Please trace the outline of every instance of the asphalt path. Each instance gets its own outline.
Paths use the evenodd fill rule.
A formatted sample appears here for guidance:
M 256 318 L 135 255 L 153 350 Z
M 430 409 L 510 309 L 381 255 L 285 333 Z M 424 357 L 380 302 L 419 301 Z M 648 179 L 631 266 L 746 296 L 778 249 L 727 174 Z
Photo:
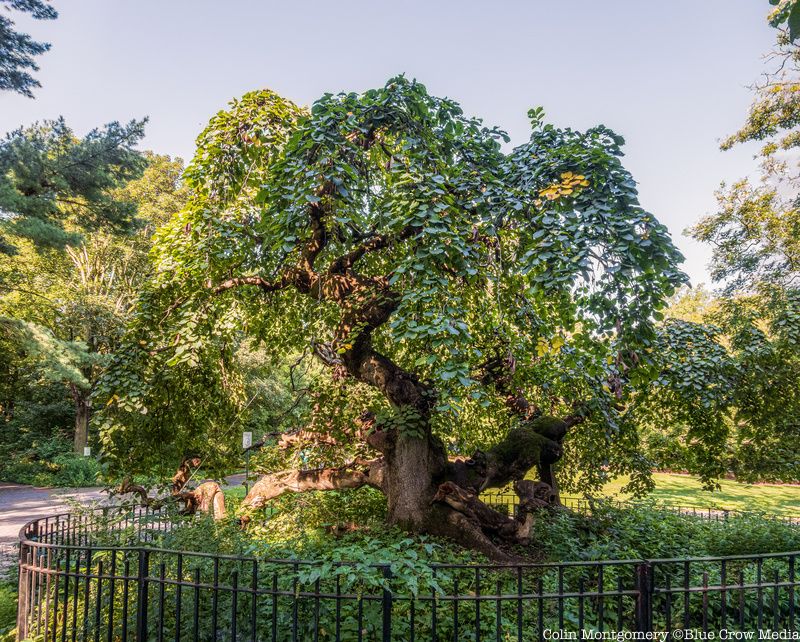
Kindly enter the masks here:
M 29 486 L 4 483 L 0 482 L 0 544 L 9 544 L 17 541 L 19 532 L 24 524 L 34 519 L 67 511 L 74 502 L 85 504 L 107 500 L 108 496 L 99 488 L 53 489 L 49 488 L 37 488 Z
M 75 502 L 86 505 L 94 503 L 108 503 L 109 498 L 102 488 L 82 488 L 64 489 L 42 488 L 0 482 L 0 546 L 15 543 L 23 525 L 34 519 L 67 512 Z M 227 488 L 241 485 L 244 475 L 230 475 L 222 487 Z

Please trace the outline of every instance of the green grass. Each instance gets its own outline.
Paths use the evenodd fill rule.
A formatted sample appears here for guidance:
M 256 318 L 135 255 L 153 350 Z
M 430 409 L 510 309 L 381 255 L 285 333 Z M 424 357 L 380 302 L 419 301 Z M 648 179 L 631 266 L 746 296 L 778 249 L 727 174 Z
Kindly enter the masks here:
M 653 473 L 656 488 L 648 498 L 660 503 L 692 507 L 764 512 L 776 515 L 793 516 L 800 515 L 800 486 L 782 485 L 755 485 L 726 480 L 720 480 L 720 489 L 714 492 L 703 490 L 698 479 L 687 475 L 660 473 Z M 627 499 L 620 489 L 628 482 L 627 478 L 622 477 L 606 485 L 603 494 L 619 499 Z
M 246 497 L 245 488 L 241 485 L 225 488 L 223 492 L 227 500 L 229 498 L 235 499 L 242 500 Z M 252 487 L 252 481 L 250 485 Z

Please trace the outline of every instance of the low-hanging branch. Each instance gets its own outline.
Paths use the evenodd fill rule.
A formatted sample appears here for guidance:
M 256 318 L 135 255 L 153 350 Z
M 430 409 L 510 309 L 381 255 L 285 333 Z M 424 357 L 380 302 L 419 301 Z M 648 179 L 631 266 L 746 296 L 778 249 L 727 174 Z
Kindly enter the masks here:
M 248 493 L 242 504 L 242 509 L 254 509 L 262 507 L 268 502 L 287 492 L 327 491 L 359 488 L 366 485 L 382 490 L 383 464 L 382 458 L 370 461 L 359 462 L 339 467 L 304 470 L 285 470 L 261 476 Z

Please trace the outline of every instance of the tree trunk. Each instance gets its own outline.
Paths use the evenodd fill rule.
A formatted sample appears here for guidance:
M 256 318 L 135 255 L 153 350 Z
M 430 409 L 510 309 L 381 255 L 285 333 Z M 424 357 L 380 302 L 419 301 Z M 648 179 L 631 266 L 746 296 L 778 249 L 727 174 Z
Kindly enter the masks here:
M 91 408 L 91 402 L 88 393 L 80 389 L 76 386 L 72 386 L 72 394 L 75 406 L 74 452 L 83 456 L 84 449 L 88 444 L 89 423 Z
M 434 475 L 441 463 L 436 461 L 428 438 L 412 437 L 400 434 L 393 448 L 386 455 L 386 463 L 384 485 L 384 491 L 387 497 L 388 521 L 410 531 L 419 531 L 423 528 L 432 498 L 435 494 Z
M 280 471 L 262 476 L 249 492 L 242 505 L 245 510 L 262 507 L 268 502 L 286 492 L 344 490 L 369 485 L 386 494 L 388 522 L 409 531 L 449 537 L 466 547 L 480 551 L 496 561 L 508 562 L 516 559 L 514 554 L 505 545 L 527 543 L 531 537 L 532 512 L 557 502 L 557 493 L 551 485 L 556 483 L 550 467 L 562 453 L 559 441 L 566 429 L 563 420 L 541 416 L 526 422 L 509 432 L 505 440 L 486 452 L 478 451 L 469 459 L 459 458 L 448 462 L 443 444 L 427 431 L 420 437 L 419 426 L 400 432 L 397 428 L 381 429 L 371 416 L 364 415 L 360 432 L 369 445 L 383 453 L 382 457 L 369 461 L 360 461 L 340 468 Z M 498 512 L 481 501 L 480 492 L 487 488 L 503 487 L 512 482 L 520 499 L 517 514 L 511 517 Z M 531 469 L 543 466 L 549 473 L 550 483 L 536 483 L 523 479 Z

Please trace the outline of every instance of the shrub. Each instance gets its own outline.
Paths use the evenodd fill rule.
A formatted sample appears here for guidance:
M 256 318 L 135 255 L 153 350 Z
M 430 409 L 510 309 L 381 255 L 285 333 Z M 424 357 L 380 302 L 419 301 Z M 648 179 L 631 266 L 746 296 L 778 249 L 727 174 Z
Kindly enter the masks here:
M 735 514 L 725 519 L 711 520 L 661 509 L 649 503 L 637 503 L 634 508 L 620 508 L 598 500 L 590 516 L 561 510 L 540 514 L 533 529 L 534 539 L 533 545 L 543 551 L 550 561 L 620 559 L 649 559 L 756 554 L 800 550 L 800 527 L 756 513 Z
M 101 466 L 94 458 L 82 456 L 72 453 L 72 443 L 62 437 L 57 436 L 47 440 L 33 443 L 29 448 L 19 451 L 4 449 L 4 463 L 0 465 L 0 478 L 7 481 L 45 487 L 82 487 L 96 485 Z
M 408 639 L 412 630 L 418 639 L 468 639 L 477 628 L 489 640 L 500 630 L 517 631 L 522 639 L 535 639 L 542 625 L 570 630 L 585 627 L 628 628 L 633 625 L 636 562 L 603 566 L 578 564 L 520 569 L 515 566 L 479 569 L 468 565 L 487 561 L 482 556 L 435 538 L 412 535 L 383 525 L 381 497 L 367 488 L 354 493 L 313 493 L 279 498 L 269 511 L 255 513 L 246 531 L 233 519 L 216 522 L 201 514 L 169 530 L 156 518 L 145 517 L 146 539 L 156 548 L 147 555 L 150 577 L 179 578 L 185 583 L 181 591 L 173 580 L 159 587 L 164 603 L 153 601 L 146 621 L 164 623 L 158 633 L 170 638 L 179 631 L 191 637 L 194 620 L 201 640 L 230 634 L 235 620 L 240 633 L 255 624 L 257 631 L 277 630 L 280 639 L 335 639 L 334 623 L 338 622 L 342 639 L 355 639 L 360 629 L 365 639 L 379 639 L 382 623 L 382 603 L 387 590 L 393 596 L 392 615 L 393 639 Z M 599 501 L 589 516 L 562 510 L 539 512 L 534 528 L 535 538 L 527 554 L 539 561 L 566 561 L 714 556 L 800 550 L 800 527 L 752 514 L 716 521 L 664 511 L 646 503 L 624 510 Z M 728 617 L 748 627 L 754 626 L 761 581 L 783 583 L 794 572 L 785 555 L 766 560 L 732 560 L 725 565 L 712 560 L 660 562 L 652 566 L 657 586 L 718 586 L 724 577 L 743 588 L 728 588 Z M 686 619 L 695 625 L 707 616 L 712 627 L 719 623 L 725 598 L 713 591 L 707 596 L 696 592 L 669 605 L 663 592 L 653 594 L 655 625 L 659 631 Z M 124 569 L 127 576 L 143 558 L 137 548 L 112 551 L 98 546 L 62 562 L 71 564 L 74 573 L 101 575 L 104 568 Z M 771 596 L 761 604 L 767 621 L 785 622 L 791 607 L 786 592 L 767 589 Z M 94 608 L 122 613 L 121 601 L 93 588 L 79 598 L 78 615 L 84 600 Z M 137 544 L 135 531 L 95 532 L 96 543 Z M 254 583 L 262 588 L 260 607 L 254 612 L 247 592 Z M 354 516 L 359 517 L 357 529 L 334 530 Z M 594 590 L 606 593 L 602 602 L 590 596 Z M 484 598 L 483 607 L 469 600 L 480 593 Z M 239 586 L 238 601 L 230 587 Z M 184 616 L 195 611 L 197 620 Z M 465 565 L 444 567 L 435 564 Z

